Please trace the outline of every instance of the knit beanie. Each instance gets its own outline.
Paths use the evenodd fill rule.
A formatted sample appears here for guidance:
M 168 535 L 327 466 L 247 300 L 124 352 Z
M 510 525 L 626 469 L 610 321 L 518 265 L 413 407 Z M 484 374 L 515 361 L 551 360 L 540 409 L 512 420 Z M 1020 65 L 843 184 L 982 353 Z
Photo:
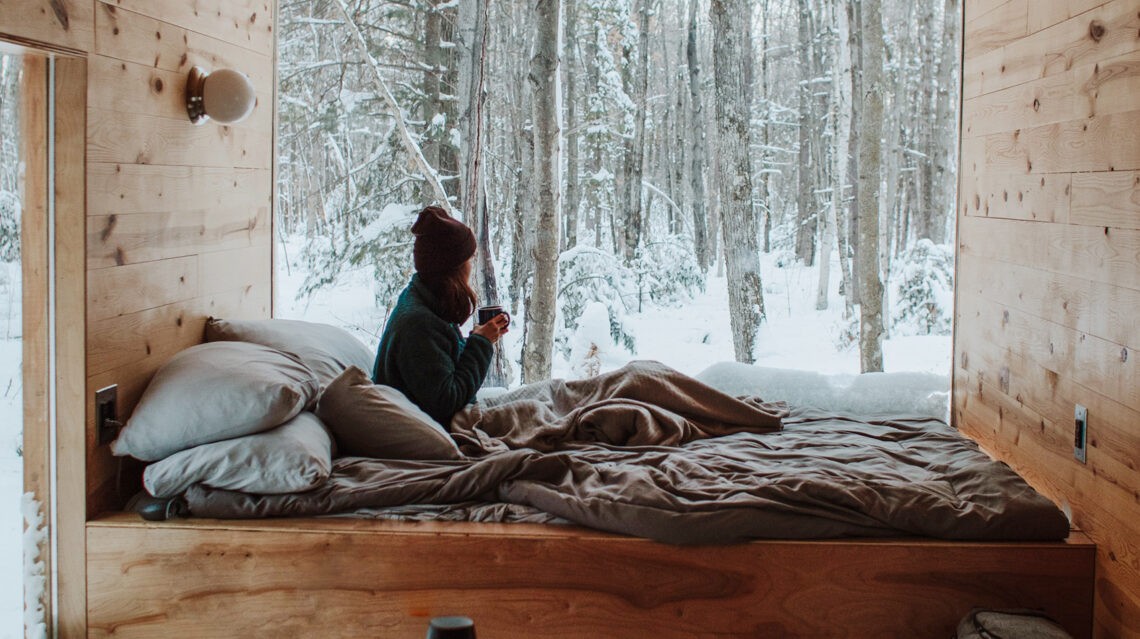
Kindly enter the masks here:
M 473 232 L 466 225 L 450 216 L 442 208 L 430 206 L 423 209 L 411 229 L 415 238 L 413 252 L 416 272 L 427 275 L 441 275 L 452 271 L 472 257 L 476 250 L 476 242 Z

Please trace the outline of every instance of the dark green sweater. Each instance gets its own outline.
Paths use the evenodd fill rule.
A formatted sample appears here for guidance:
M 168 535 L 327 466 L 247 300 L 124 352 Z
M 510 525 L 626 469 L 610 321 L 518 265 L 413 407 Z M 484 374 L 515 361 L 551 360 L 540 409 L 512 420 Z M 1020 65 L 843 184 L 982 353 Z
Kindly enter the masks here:
M 373 372 L 373 382 L 396 388 L 447 429 L 453 415 L 467 404 L 473 401 L 487 374 L 493 354 L 493 344 L 483 336 L 475 335 L 464 341 L 457 325 L 446 321 L 438 315 L 436 298 L 416 274 L 400 296 L 387 322 L 379 346 Z

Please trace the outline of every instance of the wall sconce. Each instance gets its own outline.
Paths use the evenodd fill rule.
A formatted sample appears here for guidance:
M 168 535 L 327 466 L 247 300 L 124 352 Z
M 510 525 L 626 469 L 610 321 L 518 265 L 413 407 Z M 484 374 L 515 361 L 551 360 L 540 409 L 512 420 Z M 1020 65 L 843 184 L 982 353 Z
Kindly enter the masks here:
M 256 99 L 254 88 L 248 77 L 237 71 L 230 69 L 220 69 L 210 73 L 196 66 L 190 70 L 187 85 L 187 110 L 190 120 L 195 124 L 200 124 L 209 119 L 225 124 L 236 123 L 247 117 L 254 107 Z

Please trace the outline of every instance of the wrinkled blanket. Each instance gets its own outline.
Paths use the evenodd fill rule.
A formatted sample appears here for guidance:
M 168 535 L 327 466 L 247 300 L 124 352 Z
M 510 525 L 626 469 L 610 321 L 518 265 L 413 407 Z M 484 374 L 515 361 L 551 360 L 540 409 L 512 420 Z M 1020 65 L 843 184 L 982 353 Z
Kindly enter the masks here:
M 185 495 L 194 516 L 224 518 L 325 515 L 411 504 L 505 503 L 533 507 L 573 523 L 680 544 L 731 543 L 760 538 L 802 539 L 853 536 L 922 536 L 967 540 L 1022 540 L 1063 539 L 1069 531 L 1067 517 L 1004 464 L 993 460 L 943 422 L 930 418 L 840 416 L 802 407 L 789 409 L 755 399 L 735 399 L 658 364 L 638 362 L 614 373 L 578 382 L 552 381 L 519 389 L 459 414 L 453 424 L 453 434 L 468 458 L 454 461 L 408 461 L 338 458 L 329 481 L 304 494 L 258 496 L 194 486 Z

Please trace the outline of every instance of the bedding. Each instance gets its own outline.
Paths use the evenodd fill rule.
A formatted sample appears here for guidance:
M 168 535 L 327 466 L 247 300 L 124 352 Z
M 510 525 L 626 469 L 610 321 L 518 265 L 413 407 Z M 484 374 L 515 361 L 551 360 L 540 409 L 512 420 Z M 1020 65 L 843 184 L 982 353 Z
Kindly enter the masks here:
M 196 345 L 178 353 L 162 366 L 148 385 L 125 426 L 110 447 L 115 456 L 130 456 L 143 461 L 156 461 L 196 446 L 270 430 L 288 421 L 316 400 L 319 392 L 319 383 L 313 372 L 296 358 L 274 349 L 247 342 L 217 342 Z
M 329 383 L 349 367 L 354 365 L 370 371 L 376 354 L 346 330 L 329 324 L 285 319 L 240 320 L 213 318 L 207 319 L 204 331 L 206 342 L 232 341 L 254 343 L 290 354 L 298 359 L 316 375 L 322 387 L 327 387 Z
M 358 457 L 338 458 L 328 479 L 310 491 L 295 494 L 257 495 L 193 485 L 184 495 L 191 513 L 199 517 L 240 518 L 342 514 L 413 505 L 508 504 L 535 509 L 576 524 L 678 544 L 723 544 L 762 538 L 804 539 L 855 536 L 923 536 L 961 540 L 1049 540 L 1066 538 L 1070 527 L 1065 515 L 1002 463 L 991 460 L 973 443 L 934 417 L 839 415 L 808 407 L 788 407 L 751 398 L 736 399 L 657 363 L 637 362 L 615 372 L 577 382 L 551 380 L 488 399 L 456 416 L 451 433 L 467 458 L 448 460 L 381 460 Z
M 373 383 L 370 374 L 353 365 L 332 381 L 321 396 L 317 408 L 317 414 L 331 429 L 342 454 L 377 458 L 400 459 L 456 459 L 462 457 L 455 443 L 438 423 L 395 388 Z
M 293 493 L 311 489 L 326 479 L 331 471 L 333 452 L 332 440 L 324 424 L 312 413 L 305 411 L 280 426 L 264 432 L 201 445 L 179 452 L 147 466 L 143 475 L 143 483 L 148 493 L 159 498 L 174 497 L 183 493 L 191 484 L 200 483 L 208 486 L 259 494 Z

